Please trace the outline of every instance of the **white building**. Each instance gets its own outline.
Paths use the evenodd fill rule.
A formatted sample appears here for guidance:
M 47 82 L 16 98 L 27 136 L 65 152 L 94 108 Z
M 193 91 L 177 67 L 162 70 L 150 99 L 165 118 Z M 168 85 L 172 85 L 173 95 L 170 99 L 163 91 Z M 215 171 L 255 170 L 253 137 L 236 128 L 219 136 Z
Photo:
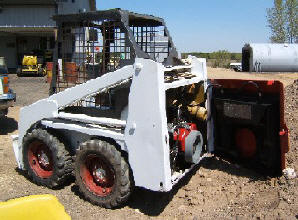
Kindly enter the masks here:
M 54 38 L 55 22 L 50 18 L 56 14 L 64 14 L 77 13 L 96 10 L 95 0 L 0 0 L 0 57 L 2 56 L 6 58 L 8 67 L 10 69 L 16 69 L 21 63 L 23 56 L 32 52 L 41 54 L 41 56 L 48 57 L 54 47 Z

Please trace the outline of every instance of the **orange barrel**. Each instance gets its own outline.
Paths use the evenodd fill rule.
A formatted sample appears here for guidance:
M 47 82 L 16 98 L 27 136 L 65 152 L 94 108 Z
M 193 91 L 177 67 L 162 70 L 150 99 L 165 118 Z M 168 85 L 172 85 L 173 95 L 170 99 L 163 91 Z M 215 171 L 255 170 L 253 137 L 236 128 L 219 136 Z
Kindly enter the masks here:
M 47 62 L 46 64 L 47 78 L 47 83 L 51 83 L 52 77 L 53 66 L 53 62 Z
M 6 94 L 9 92 L 9 79 L 8 75 L 1 75 L 0 78 L 1 82 L 2 80 L 3 89 L 3 93 Z
M 65 62 L 64 69 L 64 78 L 67 82 L 72 83 L 76 83 L 78 80 L 78 73 L 76 63 L 72 62 Z

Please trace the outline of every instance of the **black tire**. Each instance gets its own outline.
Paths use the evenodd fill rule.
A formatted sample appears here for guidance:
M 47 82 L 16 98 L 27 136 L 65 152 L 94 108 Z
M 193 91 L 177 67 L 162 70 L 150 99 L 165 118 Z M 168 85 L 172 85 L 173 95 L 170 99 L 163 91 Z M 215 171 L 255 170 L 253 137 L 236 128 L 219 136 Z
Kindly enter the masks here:
M 8 108 L 0 110 L 0 117 L 5 117 L 8 113 Z
M 89 140 L 89 141 L 82 143 L 77 151 L 75 162 L 75 172 L 76 182 L 82 195 L 93 204 L 106 208 L 114 208 L 123 205 L 128 199 L 132 191 L 133 183 L 129 167 L 127 163 L 121 154 L 116 148 L 115 146 L 105 141 L 97 140 Z M 97 177 L 98 181 L 95 180 L 95 170 L 104 170 L 102 178 Z M 97 169 L 93 169 L 92 173 L 90 169 L 90 163 L 94 164 L 95 161 Z M 86 173 L 92 177 L 87 180 Z M 99 183 L 102 179 L 107 180 Z M 92 189 L 90 189 L 90 184 L 92 184 Z
M 41 129 L 35 129 L 24 137 L 23 144 L 23 158 L 25 170 L 32 181 L 39 185 L 42 185 L 50 188 L 54 188 L 62 186 L 72 175 L 73 168 L 72 159 L 69 152 L 65 148 L 64 144 L 62 143 L 55 137 L 46 131 Z

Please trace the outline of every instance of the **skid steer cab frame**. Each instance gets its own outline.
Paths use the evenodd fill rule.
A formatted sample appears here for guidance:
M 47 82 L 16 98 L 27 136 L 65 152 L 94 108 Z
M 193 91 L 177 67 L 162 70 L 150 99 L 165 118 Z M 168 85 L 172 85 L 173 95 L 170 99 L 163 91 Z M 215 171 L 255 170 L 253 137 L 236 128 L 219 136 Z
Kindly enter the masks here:
M 53 71 L 57 71 L 57 77 L 53 77 L 51 85 L 51 94 L 61 91 L 76 84 L 80 84 L 105 74 L 135 63 L 135 58 L 139 58 L 150 59 L 165 65 L 180 65 L 184 64 L 178 58 L 178 53 L 163 18 L 140 14 L 119 9 L 112 9 L 101 11 L 84 13 L 67 15 L 61 15 L 53 16 L 58 28 L 57 37 L 57 42 L 54 54 L 54 61 L 56 67 Z

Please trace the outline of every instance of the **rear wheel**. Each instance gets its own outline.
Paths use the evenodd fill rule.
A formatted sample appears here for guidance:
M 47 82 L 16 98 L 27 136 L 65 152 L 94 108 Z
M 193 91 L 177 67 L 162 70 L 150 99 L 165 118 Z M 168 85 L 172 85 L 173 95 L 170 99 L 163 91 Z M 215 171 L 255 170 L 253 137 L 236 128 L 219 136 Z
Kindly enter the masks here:
M 65 148 L 64 144 L 60 142 L 57 138 L 50 134 L 46 131 L 41 129 L 36 129 L 24 136 L 23 149 L 23 157 L 24 165 L 29 177 L 37 184 L 46 186 L 52 188 L 63 185 L 63 184 L 71 175 L 73 170 L 71 157 L 69 153 Z
M 107 208 L 113 208 L 119 206 L 127 201 L 131 193 L 132 186 L 132 182 L 130 178 L 130 173 L 129 166 L 114 145 L 104 141 L 96 140 L 90 140 L 80 145 L 80 149 L 77 152 L 75 163 L 75 170 L 76 182 L 81 192 L 87 200 L 94 204 Z

